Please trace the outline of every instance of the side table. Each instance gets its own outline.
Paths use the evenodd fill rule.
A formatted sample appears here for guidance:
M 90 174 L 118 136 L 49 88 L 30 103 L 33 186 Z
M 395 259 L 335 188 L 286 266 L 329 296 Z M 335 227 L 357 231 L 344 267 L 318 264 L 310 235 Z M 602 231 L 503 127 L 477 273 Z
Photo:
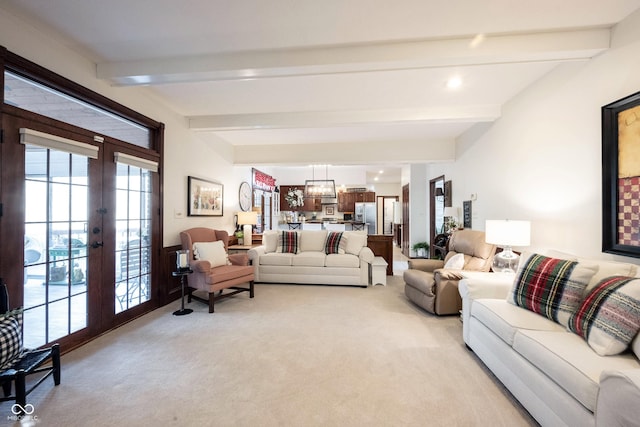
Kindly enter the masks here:
M 193 273 L 193 270 L 189 269 L 176 271 L 172 272 L 172 277 L 180 277 L 181 285 L 181 309 L 173 312 L 173 315 L 180 316 L 189 314 L 193 312 L 193 310 L 188 308 L 186 310 L 184 306 L 185 282 L 185 277 L 189 274 Z

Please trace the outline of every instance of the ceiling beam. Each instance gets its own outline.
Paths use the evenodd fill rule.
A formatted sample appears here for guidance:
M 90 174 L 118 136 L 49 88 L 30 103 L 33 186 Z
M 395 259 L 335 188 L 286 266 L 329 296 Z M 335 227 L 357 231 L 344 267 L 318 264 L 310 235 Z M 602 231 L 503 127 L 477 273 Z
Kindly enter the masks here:
M 546 61 L 560 61 L 588 59 L 609 48 L 610 42 L 610 30 L 606 28 L 504 35 L 491 35 L 463 38 L 428 40 L 414 40 L 320 47 L 234 52 L 197 56 L 176 57 L 118 62 L 105 62 L 97 64 L 97 77 L 119 86 L 149 85 L 170 83 L 227 80 L 239 80 L 276 77 L 380 71 L 407 69 Z
M 303 112 L 256 113 L 242 114 L 216 115 L 188 117 L 189 129 L 201 131 L 219 131 L 290 128 L 319 127 L 350 125 L 361 125 L 373 123 L 400 123 L 423 122 L 437 123 L 474 122 L 490 122 L 500 118 L 502 108 L 498 105 L 470 105 L 466 106 L 439 107 L 435 108 L 382 110 L 354 110 Z
M 320 164 L 346 165 L 387 164 L 422 163 L 431 162 L 454 161 L 456 143 L 452 140 L 423 140 L 418 141 L 381 141 L 361 143 L 336 143 L 306 144 L 242 145 L 234 146 L 234 165 L 297 165 Z

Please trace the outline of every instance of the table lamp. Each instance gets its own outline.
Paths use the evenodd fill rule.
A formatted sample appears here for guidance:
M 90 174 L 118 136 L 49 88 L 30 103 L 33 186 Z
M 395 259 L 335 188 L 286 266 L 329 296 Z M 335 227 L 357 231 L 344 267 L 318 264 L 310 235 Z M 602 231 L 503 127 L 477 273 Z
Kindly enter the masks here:
M 243 237 L 245 245 L 252 245 L 252 226 L 257 224 L 257 212 L 248 211 L 246 212 L 238 212 L 238 224 L 243 226 Z
M 528 246 L 530 243 L 530 221 L 504 220 L 486 220 L 485 227 L 485 239 L 487 243 L 503 247 L 503 251 L 496 254 L 493 261 L 492 270 L 495 272 L 516 273 L 519 261 L 519 255 L 513 252 L 512 246 Z

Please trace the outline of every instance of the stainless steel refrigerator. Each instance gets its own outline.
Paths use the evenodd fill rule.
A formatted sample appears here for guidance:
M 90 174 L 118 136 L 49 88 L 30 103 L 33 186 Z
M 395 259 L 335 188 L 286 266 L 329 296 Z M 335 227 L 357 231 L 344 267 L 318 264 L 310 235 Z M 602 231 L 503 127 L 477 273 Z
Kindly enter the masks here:
M 376 203 L 374 202 L 366 202 L 362 203 L 355 203 L 355 214 L 354 221 L 359 222 L 365 223 L 369 234 L 376 234 L 377 227 L 376 226 L 376 216 L 377 218 Z

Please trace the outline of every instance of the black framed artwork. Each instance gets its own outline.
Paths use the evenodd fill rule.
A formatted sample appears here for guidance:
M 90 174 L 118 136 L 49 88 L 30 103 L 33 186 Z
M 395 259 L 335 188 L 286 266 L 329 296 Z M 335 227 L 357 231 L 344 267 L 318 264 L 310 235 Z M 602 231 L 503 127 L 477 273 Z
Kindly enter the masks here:
M 469 200 L 467 201 L 463 201 L 463 224 L 464 228 L 468 228 L 471 229 L 472 227 L 472 202 L 473 201 Z
M 602 248 L 603 252 L 640 258 L 640 96 L 639 92 L 602 107 L 602 217 L 603 221 L 602 232 Z
M 188 176 L 188 216 L 223 216 L 223 185 L 217 182 Z

